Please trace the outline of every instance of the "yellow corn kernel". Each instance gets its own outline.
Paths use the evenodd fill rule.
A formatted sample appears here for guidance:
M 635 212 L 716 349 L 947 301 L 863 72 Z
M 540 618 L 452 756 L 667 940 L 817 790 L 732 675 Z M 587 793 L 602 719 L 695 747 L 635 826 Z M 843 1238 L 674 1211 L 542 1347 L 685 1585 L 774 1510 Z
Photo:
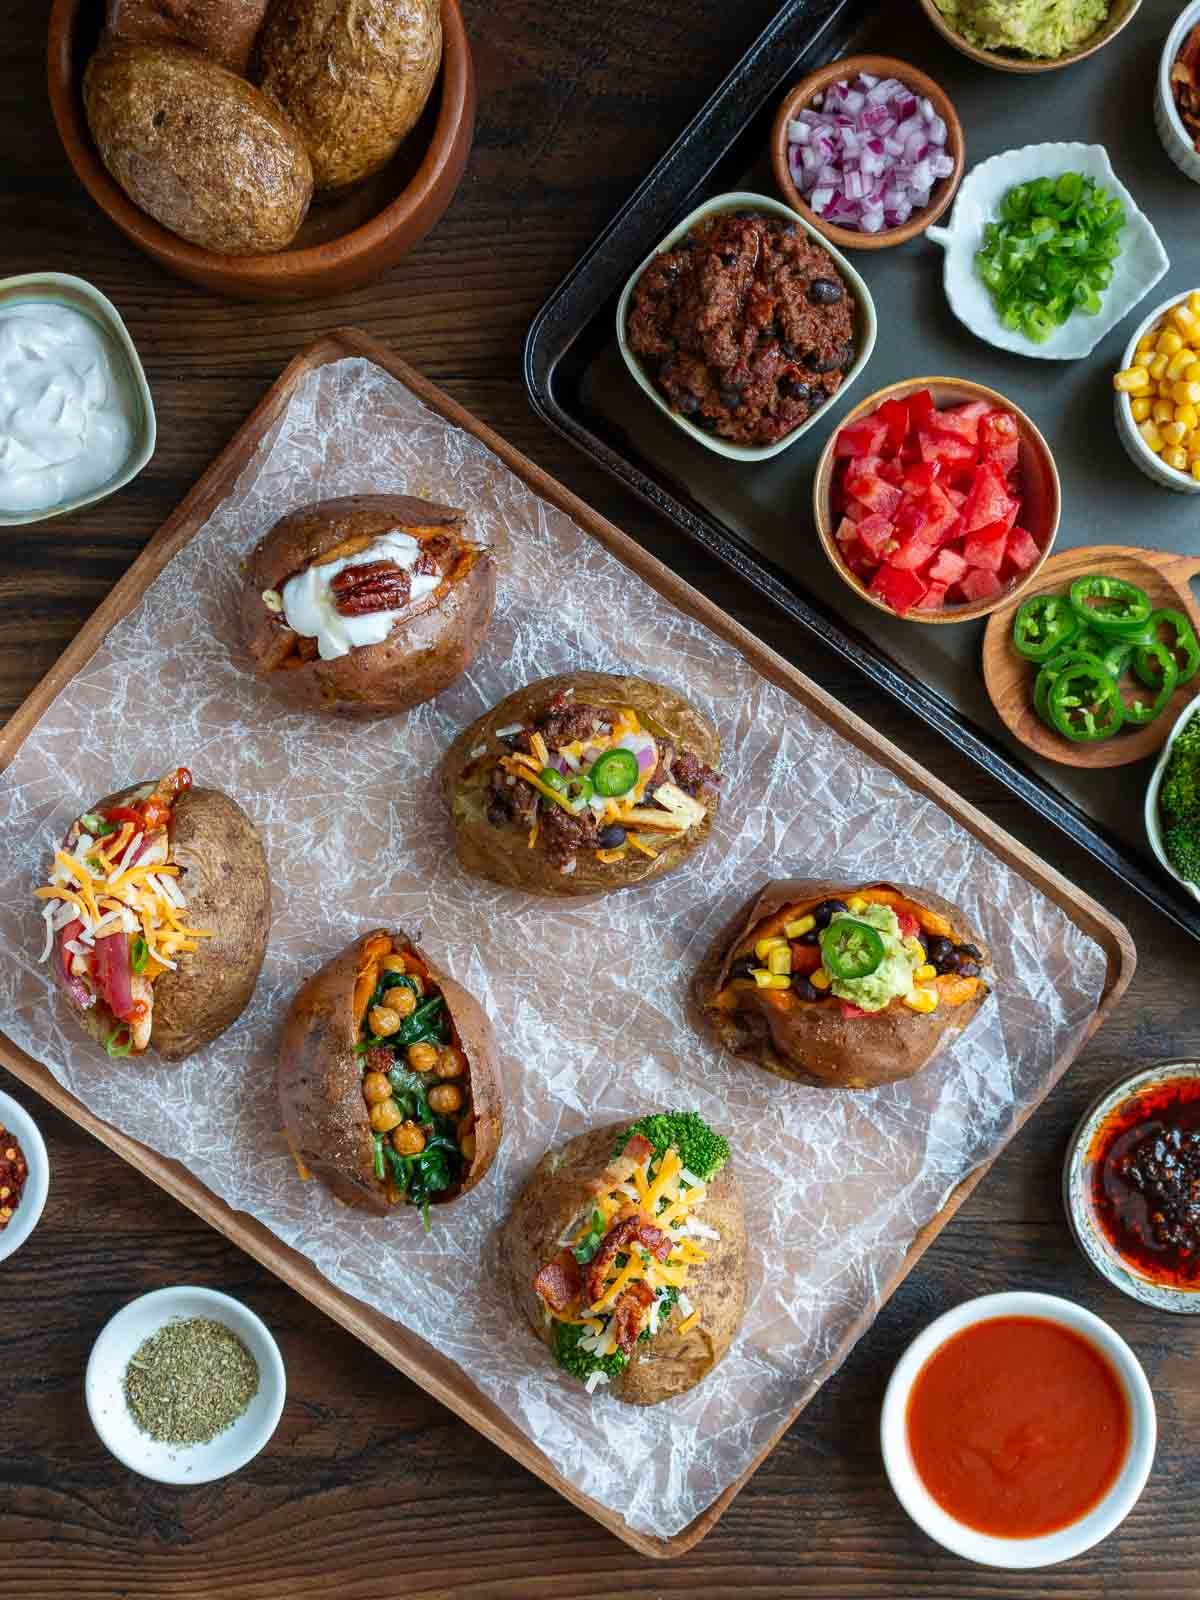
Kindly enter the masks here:
M 815 987 L 820 990 L 824 990 L 830 987 L 831 980 L 829 974 L 822 968 L 818 968 L 809 975 L 809 982 Z
M 1167 315 L 1167 321 L 1186 339 L 1193 339 L 1200 335 L 1200 316 L 1185 302 L 1180 302 Z
M 1151 382 L 1150 375 L 1146 367 L 1136 365 L 1115 374 L 1113 381 L 1115 389 L 1119 392 L 1134 394 L 1143 394 L 1149 392 Z
M 815 918 L 811 915 L 806 915 L 785 925 L 784 933 L 788 939 L 799 938 L 815 929 Z
M 937 1009 L 939 998 L 936 989 L 924 986 L 913 991 L 910 995 L 906 996 L 904 1002 L 907 1007 L 919 1013 L 930 1013 Z
M 1198 316 L 1200 316 L 1200 291 L 1194 290 L 1189 293 L 1186 304 Z
M 1164 443 L 1156 422 L 1148 420 L 1139 425 L 1138 431 L 1146 445 L 1157 454 L 1162 450 Z
M 1195 429 L 1200 422 L 1200 411 L 1192 404 L 1176 405 L 1174 420 L 1183 424 L 1188 431 Z
M 792 967 L 792 960 L 790 948 L 785 945 L 781 948 L 771 950 L 767 959 L 768 971 L 774 975 L 790 975 Z
M 772 951 L 778 949 L 787 948 L 787 941 L 779 935 L 758 940 L 755 945 L 755 956 L 761 962 L 765 962 Z
M 1135 422 L 1142 422 L 1151 416 L 1152 401 L 1145 395 L 1131 398 L 1130 405 L 1132 417 Z
M 1173 381 L 1182 378 L 1188 366 L 1194 363 L 1195 356 L 1192 350 L 1182 345 L 1181 340 L 1181 348 L 1175 353 L 1169 357 L 1165 376 Z
M 1167 446 L 1172 448 L 1181 446 L 1186 438 L 1188 431 L 1183 424 L 1175 421 L 1164 421 L 1160 426 L 1160 431 Z
M 1184 342 L 1177 330 L 1167 327 L 1158 336 L 1153 347 L 1155 353 L 1162 353 L 1170 357 L 1175 355 L 1184 348 Z
M 1187 472 L 1189 464 L 1188 452 L 1181 446 L 1168 447 L 1163 453 L 1161 458 L 1165 464 L 1181 472 Z
M 1200 360 L 1194 360 L 1184 371 L 1183 376 L 1187 381 L 1192 382 L 1200 381 Z
M 1200 382 L 1177 381 L 1172 386 L 1172 397 L 1177 404 L 1200 405 Z
M 1187 449 L 1190 457 L 1200 457 L 1200 427 L 1190 432 L 1184 445 Z
M 924 963 L 914 970 L 914 978 L 917 982 L 924 983 L 932 981 L 936 978 L 937 974 L 936 968 L 932 964 Z
M 857 896 L 850 899 L 847 903 L 849 911 L 857 915 L 861 914 L 866 908 L 868 902 Z
M 1170 399 L 1160 398 L 1152 402 L 1151 415 L 1155 423 L 1162 424 L 1173 421 L 1174 417 L 1174 404 Z
M 1192 460 L 1190 466 L 1190 473 L 1193 478 L 1200 481 L 1200 457 Z
M 1135 348 L 1135 357 L 1139 360 L 1144 357 L 1149 357 L 1156 353 L 1156 342 L 1155 333 L 1151 331 L 1140 338 Z
M 1154 356 L 1149 363 L 1147 369 L 1150 377 L 1155 381 L 1162 379 L 1165 374 L 1169 358 L 1164 354 L 1159 353 Z
M 775 974 L 763 969 L 753 969 L 753 976 L 759 988 L 775 990 L 785 990 L 791 988 L 791 980 L 790 976 Z

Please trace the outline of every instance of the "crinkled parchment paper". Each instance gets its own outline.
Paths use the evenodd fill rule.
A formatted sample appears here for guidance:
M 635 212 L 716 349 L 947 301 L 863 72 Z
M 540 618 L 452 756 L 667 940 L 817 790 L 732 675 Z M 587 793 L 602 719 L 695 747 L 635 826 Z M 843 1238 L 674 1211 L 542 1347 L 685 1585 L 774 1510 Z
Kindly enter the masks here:
M 446 424 L 373 363 L 346 358 L 308 376 L 225 502 L 45 714 L 0 782 L 3 972 L 0 991 L 8 1032 L 97 1114 L 186 1165 L 225 1201 L 256 1216 L 338 1285 L 420 1334 L 460 1364 L 573 1483 L 643 1531 L 667 1537 L 684 1527 L 745 1468 L 855 1321 L 873 1310 L 911 1240 L 963 1176 L 994 1153 L 1098 1004 L 1104 956 L 1056 907 L 949 818 L 765 681 L 729 646 L 669 606 L 470 437 Z M 644 1411 L 587 1394 L 561 1374 L 511 1310 L 497 1275 L 493 1230 L 542 1150 L 598 1123 L 669 1105 L 693 1106 L 732 1135 L 746 1193 L 753 1266 L 745 1326 L 721 1369 L 683 1400 Z M 37 959 L 43 926 L 30 894 L 54 838 L 97 796 L 180 764 L 239 799 L 263 831 L 273 872 L 275 924 L 266 966 L 252 1006 L 215 1046 L 180 1066 L 109 1060 L 75 1030 Z M 465 879 L 456 866 L 434 778 L 439 757 L 461 725 L 525 680 L 583 666 L 659 677 L 687 692 L 721 727 L 725 804 L 709 846 L 664 882 L 592 903 L 555 905 Z M 422 1233 L 415 1214 L 374 1221 L 341 1209 L 319 1185 L 299 1182 L 280 1133 L 272 1081 L 276 1027 L 298 981 L 355 935 L 376 923 L 410 927 L 491 1012 L 506 1060 L 507 1136 L 488 1181 Z M 714 931 L 767 876 L 900 877 L 935 887 L 968 910 L 996 953 L 999 1000 L 917 1080 L 865 1094 L 806 1090 L 719 1057 L 690 1031 L 682 1006 L 688 977 Z M 410 716 L 358 729 L 281 709 L 241 667 L 235 625 L 239 562 L 279 515 L 308 500 L 367 490 L 415 492 L 467 508 L 473 530 L 496 548 L 502 577 L 497 617 L 466 679 Z

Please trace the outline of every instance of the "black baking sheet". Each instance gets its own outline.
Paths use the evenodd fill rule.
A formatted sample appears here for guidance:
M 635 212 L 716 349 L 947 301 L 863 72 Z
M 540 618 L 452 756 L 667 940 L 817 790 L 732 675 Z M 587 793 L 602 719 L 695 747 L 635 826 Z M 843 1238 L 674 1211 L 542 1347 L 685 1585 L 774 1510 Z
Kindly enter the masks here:
M 1035 418 L 1055 453 L 1063 484 L 1063 517 L 1055 549 L 1112 543 L 1200 553 L 1200 500 L 1153 486 L 1124 455 L 1113 425 L 1111 378 L 1132 328 L 1159 301 L 1200 284 L 1200 190 L 1170 164 L 1154 132 L 1152 110 L 1159 53 L 1179 8 L 1170 0 L 1147 0 L 1124 32 L 1094 58 L 1059 72 L 1027 78 L 978 66 L 943 43 L 912 0 L 876 7 L 853 0 L 831 5 L 791 0 L 539 313 L 526 347 L 526 380 L 538 411 L 671 519 L 926 720 L 1200 939 L 1200 907 L 1157 867 L 1144 837 L 1140 803 L 1150 764 L 1094 772 L 1044 762 L 1011 739 L 990 706 L 979 667 L 983 623 L 928 627 L 889 618 L 856 598 L 832 570 L 817 541 L 810 510 L 812 470 L 832 424 L 862 397 L 892 381 L 920 374 L 969 377 L 998 389 Z M 771 118 L 782 92 L 804 72 L 853 49 L 892 54 L 928 72 L 950 93 L 964 125 L 968 168 L 1004 149 L 1052 140 L 1104 144 L 1117 173 L 1160 234 L 1172 264 L 1168 273 L 1084 361 L 1052 362 L 1000 351 L 972 336 L 951 314 L 942 287 L 942 250 L 924 237 L 885 251 L 851 253 L 874 296 L 881 331 L 870 362 L 846 397 L 830 406 L 827 420 L 771 462 L 744 464 L 717 457 L 682 433 L 638 389 L 622 364 L 614 335 L 615 300 L 632 270 L 678 219 L 708 196 L 736 188 L 776 194 L 766 151 Z

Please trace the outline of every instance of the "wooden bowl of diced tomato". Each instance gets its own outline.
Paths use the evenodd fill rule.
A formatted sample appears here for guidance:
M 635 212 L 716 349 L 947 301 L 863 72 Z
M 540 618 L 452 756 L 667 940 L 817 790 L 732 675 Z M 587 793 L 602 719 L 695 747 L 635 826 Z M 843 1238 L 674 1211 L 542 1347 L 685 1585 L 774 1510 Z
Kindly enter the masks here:
M 1060 517 L 1062 486 L 1047 442 L 1028 416 L 997 392 L 967 380 L 924 376 L 891 385 L 870 396 L 848 414 L 826 444 L 814 476 L 814 512 L 821 543 L 840 576 L 870 605 L 912 621 L 927 623 L 961 622 L 983 617 L 1032 584 L 1052 548 Z

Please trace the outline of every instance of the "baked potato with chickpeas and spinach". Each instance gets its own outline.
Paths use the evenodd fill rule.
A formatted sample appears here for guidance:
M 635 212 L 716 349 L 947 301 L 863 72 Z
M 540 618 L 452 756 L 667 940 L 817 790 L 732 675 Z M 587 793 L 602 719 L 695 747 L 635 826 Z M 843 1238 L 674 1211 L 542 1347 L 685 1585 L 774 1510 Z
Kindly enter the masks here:
M 456 1200 L 480 1183 L 494 1159 L 502 1133 L 502 1097 L 498 1053 L 490 1022 L 475 998 L 437 966 L 407 934 L 376 930 L 355 941 L 303 984 L 291 1004 L 283 1027 L 277 1081 L 286 1137 L 302 1177 L 316 1176 L 345 1204 L 385 1215 L 402 1203 L 418 1208 L 428 1224 L 428 1207 Z

